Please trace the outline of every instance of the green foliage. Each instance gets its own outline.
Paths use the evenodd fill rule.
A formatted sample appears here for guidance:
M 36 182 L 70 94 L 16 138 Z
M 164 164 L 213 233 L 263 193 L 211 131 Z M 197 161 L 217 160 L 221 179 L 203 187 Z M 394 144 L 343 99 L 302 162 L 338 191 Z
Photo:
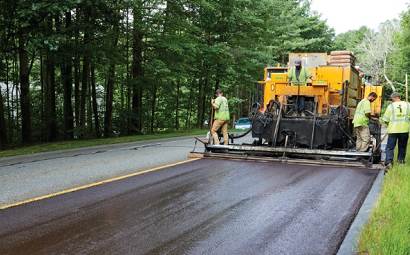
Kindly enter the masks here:
M 64 99 L 64 81 L 67 77 L 60 67 L 70 62 L 72 66 L 70 74 L 73 92 L 71 101 L 74 108 L 74 132 L 84 137 L 93 137 L 96 133 L 95 120 L 105 118 L 106 94 L 110 78 L 114 79 L 112 106 L 112 130 L 124 135 L 136 132 L 147 133 L 166 128 L 186 128 L 201 127 L 210 114 L 209 101 L 216 88 L 222 88 L 232 103 L 231 110 L 234 119 L 247 115 L 255 93 L 255 83 L 261 76 L 265 66 L 280 63 L 286 65 L 288 53 L 294 51 L 327 51 L 332 48 L 334 33 L 318 15 L 311 12 L 309 1 L 301 0 L 234 0 L 101 0 L 33 1 L 15 1 L 7 0 L 0 16 L 0 26 L 8 28 L 0 39 L 10 42 L 1 48 L 2 56 L 8 56 L 8 73 L 10 84 L 16 86 L 18 79 L 18 62 L 17 37 L 20 32 L 28 36 L 26 48 L 31 58 L 30 88 L 32 99 L 32 119 L 34 142 L 48 136 L 43 129 L 47 124 L 43 111 L 51 107 L 56 109 L 58 138 L 62 139 L 67 131 L 63 127 L 67 120 L 64 111 L 67 103 Z M 45 65 L 50 58 L 55 62 L 46 71 L 55 75 L 56 105 L 45 106 L 45 95 L 42 91 L 48 83 L 44 76 Z M 19 143 L 21 117 L 6 114 L 7 123 L 17 131 L 9 133 L 12 143 Z M 82 83 L 86 80 L 95 82 L 98 109 L 96 115 L 91 106 L 90 83 L 86 87 L 87 91 L 82 91 Z M 19 100 L 9 95 L 5 96 L 13 102 L 5 110 L 11 114 L 20 110 Z M 138 90 L 142 90 L 140 111 L 136 111 L 133 105 Z M 95 75 L 83 73 L 86 58 L 95 69 Z M 142 118 L 142 130 L 135 130 L 132 120 Z M 134 72 L 132 61 L 141 56 L 138 72 Z M 77 125 L 82 113 L 86 115 L 84 126 Z M 6 76 L 4 70 L 0 75 L 0 81 L 4 81 Z M 109 72 L 114 67 L 114 77 L 109 77 Z M 0 57 L 0 62 L 4 67 L 5 59 Z M 85 106 L 79 103 L 85 96 Z M 81 96 L 75 95 L 77 89 Z
M 394 36 L 394 40 L 396 48 L 389 57 L 389 61 L 391 65 L 388 71 L 389 76 L 391 76 L 392 80 L 396 81 L 397 91 L 404 95 L 405 87 L 404 88 L 405 79 L 405 75 L 408 74 L 410 75 L 410 48 L 409 44 L 410 36 L 410 9 L 405 12 L 402 15 L 400 23 L 400 29 Z
M 365 26 L 363 26 L 357 30 L 353 30 L 343 33 L 339 34 L 335 37 L 334 44 L 333 46 L 334 50 L 348 50 L 353 52 L 356 54 L 360 54 L 360 51 L 358 46 L 362 43 L 364 39 L 366 34 L 370 32 L 369 28 Z

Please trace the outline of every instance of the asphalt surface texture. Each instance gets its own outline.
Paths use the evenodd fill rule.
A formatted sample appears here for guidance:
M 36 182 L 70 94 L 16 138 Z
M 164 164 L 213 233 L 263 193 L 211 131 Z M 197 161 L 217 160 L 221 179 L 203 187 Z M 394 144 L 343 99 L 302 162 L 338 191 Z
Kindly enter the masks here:
M 48 194 L 102 180 L 135 172 L 141 170 L 180 161 L 186 159 L 189 151 L 191 151 L 194 145 L 194 139 L 191 137 L 183 137 L 141 142 L 137 142 L 124 144 L 106 145 L 88 148 L 43 153 L 5 158 L 0 158 L 0 206 L 27 199 Z
M 335 254 L 339 247 L 353 219 L 377 175 L 374 170 L 294 165 L 271 163 L 201 159 L 192 162 L 82 190 L 0 211 L 0 254 Z

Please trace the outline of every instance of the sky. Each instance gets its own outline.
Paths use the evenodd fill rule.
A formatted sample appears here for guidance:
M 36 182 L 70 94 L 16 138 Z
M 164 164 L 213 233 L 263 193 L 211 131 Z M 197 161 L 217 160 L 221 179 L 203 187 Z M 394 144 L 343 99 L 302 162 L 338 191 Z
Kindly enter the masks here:
M 312 9 L 320 13 L 323 19 L 327 20 L 328 25 L 334 28 L 337 34 L 345 32 L 350 30 L 357 29 L 364 25 L 376 30 L 379 24 L 389 19 L 399 18 L 401 12 L 407 9 L 407 6 L 410 0 L 312 0 Z

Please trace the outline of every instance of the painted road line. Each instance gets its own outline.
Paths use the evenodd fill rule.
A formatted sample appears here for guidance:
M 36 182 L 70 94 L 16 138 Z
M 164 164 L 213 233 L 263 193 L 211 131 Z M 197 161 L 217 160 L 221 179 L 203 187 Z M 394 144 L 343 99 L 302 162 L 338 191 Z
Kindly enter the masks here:
M 109 183 L 144 174 L 161 170 L 171 167 L 176 166 L 194 161 L 199 159 L 189 159 L 175 163 L 169 164 L 156 167 L 140 171 L 125 175 L 116 177 L 84 185 L 72 188 L 49 194 L 28 199 L 10 204 L 0 205 L 0 210 L 2 210 L 38 201 L 54 197 L 65 194 L 70 193 L 81 190 Z

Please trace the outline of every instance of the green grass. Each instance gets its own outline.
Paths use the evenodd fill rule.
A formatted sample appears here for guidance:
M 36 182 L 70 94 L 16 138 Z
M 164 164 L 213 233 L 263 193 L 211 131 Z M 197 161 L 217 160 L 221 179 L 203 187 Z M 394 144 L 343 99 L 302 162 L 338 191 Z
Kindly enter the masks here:
M 410 254 L 410 158 L 409 160 L 410 148 L 406 165 L 397 165 L 393 167 L 385 177 L 382 191 L 380 196 L 369 220 L 361 234 L 359 244 L 359 254 L 382 255 L 406 255 Z
M 205 135 L 208 131 L 205 129 L 195 129 L 193 130 L 188 130 L 169 132 L 160 133 L 156 134 L 140 135 L 118 137 L 112 138 L 90 139 L 79 140 L 65 141 L 33 145 L 21 147 L 0 151 L 0 157 L 6 157 L 13 156 L 30 154 L 42 152 L 46 152 L 60 150 L 64 150 L 87 147 L 93 146 L 113 144 L 133 142 L 176 137 L 195 135 Z

